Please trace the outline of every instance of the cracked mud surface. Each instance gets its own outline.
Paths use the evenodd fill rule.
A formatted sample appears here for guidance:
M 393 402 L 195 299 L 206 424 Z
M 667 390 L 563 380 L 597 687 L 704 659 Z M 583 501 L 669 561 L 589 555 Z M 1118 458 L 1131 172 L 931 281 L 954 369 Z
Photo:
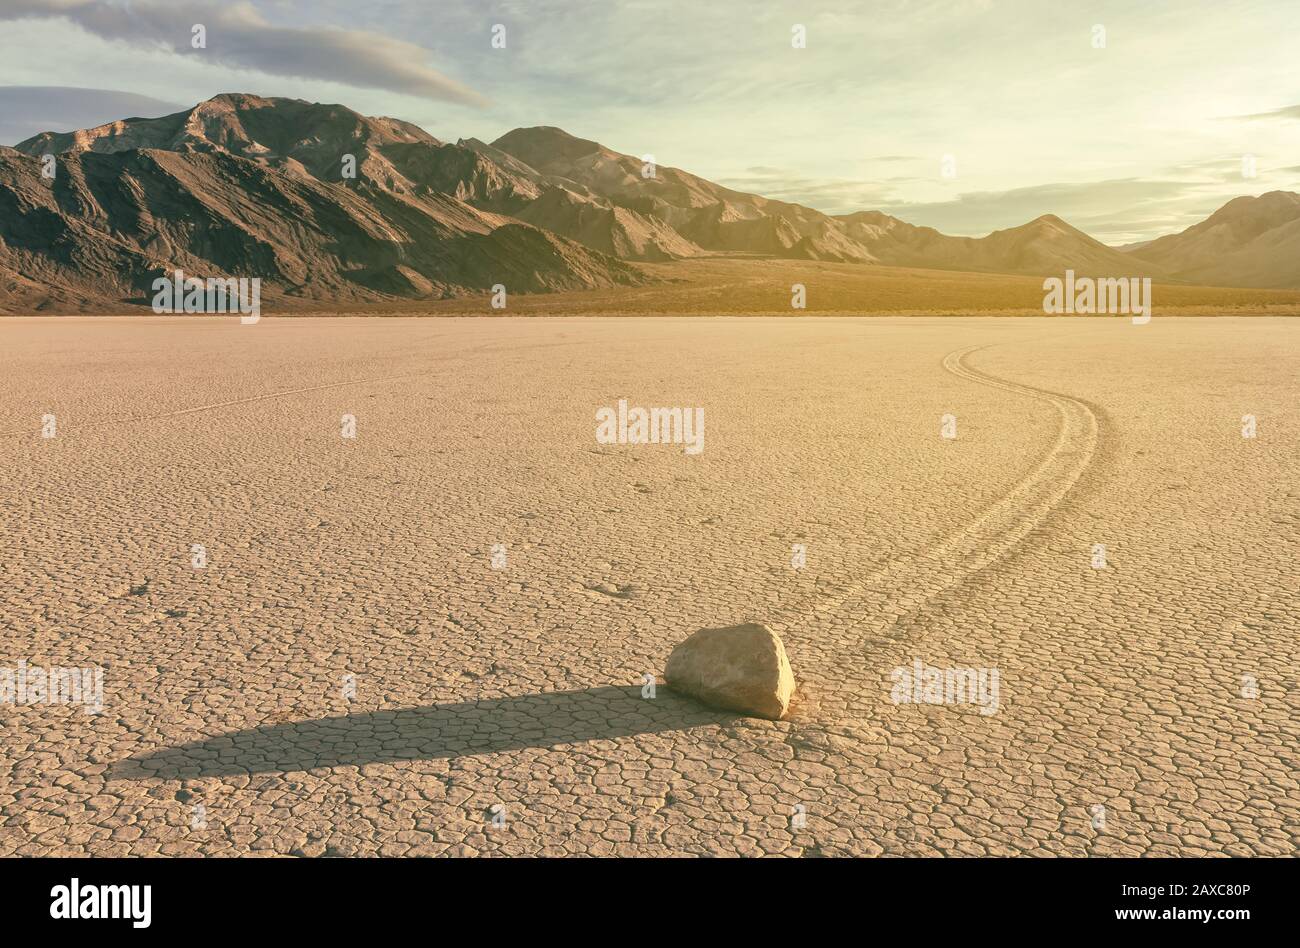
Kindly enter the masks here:
M 104 712 L 59 705 L 0 706 L 0 854 L 772 854 L 1295 855 L 1299 831 L 1300 325 L 1283 319 L 953 319 L 833 320 L 262 320 L 10 320 L 0 323 L 0 664 L 104 668 Z M 643 681 L 696 628 L 762 621 L 782 634 L 801 688 L 791 720 L 739 720 L 658 688 L 643 699 Z M 595 410 L 624 398 L 634 405 L 705 407 L 705 450 L 595 443 Z M 892 703 L 890 672 L 917 659 L 931 666 L 998 669 L 999 708 Z M 956 415 L 957 439 L 939 437 L 945 413 Z M 57 437 L 40 438 L 43 414 L 56 414 Z M 1258 437 L 1241 438 L 1242 415 L 1257 416 Z M 792 544 L 806 546 L 807 567 L 791 569 Z M 356 439 L 339 436 L 346 414 L 356 417 Z M 192 567 L 191 545 L 205 546 L 207 566 Z M 1091 566 L 1095 544 L 1106 545 L 1106 568 Z

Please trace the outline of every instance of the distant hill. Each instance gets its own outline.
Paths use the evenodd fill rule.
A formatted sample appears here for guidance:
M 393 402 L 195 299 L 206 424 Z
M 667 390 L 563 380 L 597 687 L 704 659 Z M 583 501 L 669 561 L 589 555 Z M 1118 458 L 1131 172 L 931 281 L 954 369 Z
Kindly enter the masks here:
M 1300 193 L 1274 191 L 1255 197 L 1239 197 L 1230 201 L 1205 220 L 1177 234 L 1165 236 L 1129 250 L 1131 256 L 1161 267 L 1179 279 L 1198 283 L 1273 288 L 1300 287 Z

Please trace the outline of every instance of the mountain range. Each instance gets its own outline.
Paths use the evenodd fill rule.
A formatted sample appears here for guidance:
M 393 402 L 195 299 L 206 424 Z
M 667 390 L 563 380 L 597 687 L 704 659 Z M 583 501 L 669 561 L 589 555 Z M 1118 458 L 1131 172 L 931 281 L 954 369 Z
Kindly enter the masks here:
M 489 144 L 473 138 L 443 143 L 410 122 L 362 116 L 342 106 L 224 93 L 183 112 L 156 118 L 129 118 L 86 130 L 43 133 L 0 151 L 0 312 L 93 310 L 147 300 L 153 279 L 178 268 L 193 276 L 261 276 L 267 300 L 347 302 L 449 298 L 503 285 L 515 293 L 640 285 L 658 279 L 637 265 L 722 253 L 881 266 L 1038 275 L 1150 276 L 1161 281 L 1249 287 L 1300 287 L 1300 195 L 1284 191 L 1235 199 L 1184 232 L 1123 248 L 1108 247 L 1052 214 L 979 238 L 950 236 L 872 210 L 836 216 L 724 187 L 673 167 L 647 167 L 641 160 L 551 127 L 516 128 Z

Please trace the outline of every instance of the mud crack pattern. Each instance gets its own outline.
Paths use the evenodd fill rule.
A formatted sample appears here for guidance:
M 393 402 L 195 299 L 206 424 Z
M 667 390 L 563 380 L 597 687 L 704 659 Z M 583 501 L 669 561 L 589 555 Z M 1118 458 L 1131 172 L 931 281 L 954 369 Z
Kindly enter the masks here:
M 1300 553 L 1296 388 L 1300 332 L 1285 319 L 1057 320 L 376 320 L 68 320 L 12 320 L 0 325 L 0 626 L 1 664 L 103 668 L 104 713 L 57 705 L 0 706 L 0 854 L 424 855 L 523 854 L 773 854 L 1294 855 L 1297 835 L 1297 569 Z M 792 719 L 776 723 L 730 718 L 643 682 L 696 627 L 765 620 L 785 638 L 802 690 Z M 705 450 L 595 444 L 594 412 L 625 397 L 640 404 L 705 408 Z M 1000 670 L 999 710 L 891 702 L 890 670 L 912 662 Z M 1245 413 L 1260 419 L 1257 439 L 1240 437 Z M 39 437 L 44 414 L 58 417 L 58 437 Z M 940 438 L 939 419 L 956 416 L 957 438 Z M 356 419 L 356 439 L 339 436 L 342 416 Z M 207 565 L 193 568 L 191 545 L 204 545 Z M 1091 565 L 1094 545 L 1106 545 L 1106 568 Z M 791 568 L 794 545 L 806 548 L 807 566 Z

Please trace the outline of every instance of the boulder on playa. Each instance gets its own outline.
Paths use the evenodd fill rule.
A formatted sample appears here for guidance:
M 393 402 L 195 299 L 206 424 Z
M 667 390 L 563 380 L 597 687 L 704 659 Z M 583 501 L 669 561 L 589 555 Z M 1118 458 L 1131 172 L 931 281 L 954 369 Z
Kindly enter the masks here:
M 795 687 L 795 680 L 783 644 L 777 635 L 761 624 L 748 623 L 729 627 L 698 630 L 672 650 L 667 662 L 664 679 L 674 690 L 690 695 L 708 704 L 749 715 L 776 720 L 786 715 Z

